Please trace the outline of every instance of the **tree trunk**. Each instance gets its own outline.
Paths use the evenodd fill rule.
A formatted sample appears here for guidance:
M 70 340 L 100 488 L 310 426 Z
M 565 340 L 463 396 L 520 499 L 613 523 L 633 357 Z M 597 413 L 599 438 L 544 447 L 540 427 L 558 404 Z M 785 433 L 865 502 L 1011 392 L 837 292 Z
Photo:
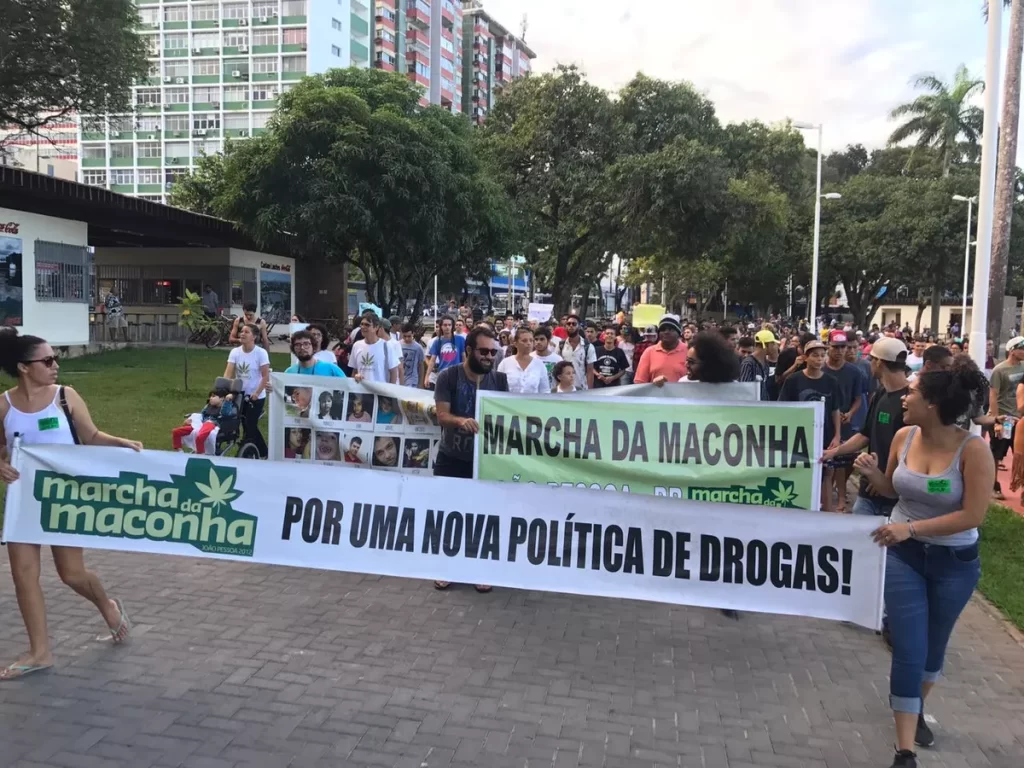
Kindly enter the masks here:
M 566 279 L 568 270 L 569 261 L 572 254 L 568 251 L 568 246 L 562 246 L 558 250 L 555 260 L 555 268 L 552 277 L 552 291 L 551 295 L 554 306 L 553 313 L 554 317 L 560 317 L 570 312 L 572 294 L 575 286 L 569 285 Z
M 924 304 L 919 303 L 917 307 L 917 311 L 915 319 L 914 330 L 914 334 L 915 336 L 920 334 L 920 329 L 921 319 L 925 308 Z
M 987 338 L 994 341 L 998 350 L 1005 338 L 1001 327 L 1007 283 L 1007 269 L 1015 191 L 1017 143 L 1021 89 L 1021 69 L 1024 46 L 1024 0 L 1012 0 L 1011 15 L 999 136 L 996 184 L 994 206 L 987 328 Z
M 941 300 L 941 287 L 937 284 L 932 287 L 931 300 L 931 306 L 930 329 L 932 333 L 938 335 L 939 331 Z

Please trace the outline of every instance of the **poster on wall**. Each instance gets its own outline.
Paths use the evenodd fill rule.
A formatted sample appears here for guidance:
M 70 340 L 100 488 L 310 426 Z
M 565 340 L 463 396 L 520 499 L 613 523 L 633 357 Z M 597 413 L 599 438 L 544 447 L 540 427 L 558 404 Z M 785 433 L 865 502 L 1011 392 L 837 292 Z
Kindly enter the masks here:
M 15 236 L 19 230 L 19 224 L 11 223 L 0 223 L 0 326 L 19 326 L 23 324 L 23 239 Z
M 290 266 L 263 262 L 260 271 L 260 304 L 261 314 L 264 320 L 271 324 L 283 324 L 289 322 L 293 312 L 291 299 L 292 293 L 292 278 Z

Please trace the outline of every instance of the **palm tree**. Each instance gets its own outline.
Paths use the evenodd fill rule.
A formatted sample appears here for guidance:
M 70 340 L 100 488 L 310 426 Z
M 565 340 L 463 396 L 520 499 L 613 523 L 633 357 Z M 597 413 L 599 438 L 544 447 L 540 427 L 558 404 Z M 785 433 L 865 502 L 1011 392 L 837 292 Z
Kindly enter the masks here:
M 892 133 L 888 142 L 890 146 L 900 143 L 912 137 L 917 136 L 915 149 L 932 148 L 938 151 L 942 161 L 943 176 L 948 176 L 952 161 L 962 154 L 958 143 L 961 136 L 969 146 L 977 146 L 982 131 L 983 113 L 981 109 L 969 104 L 970 99 L 984 87 L 984 81 L 971 78 L 965 65 L 961 65 L 956 71 L 951 87 L 930 73 L 916 76 L 910 83 L 916 88 L 930 91 L 911 102 L 896 107 L 890 114 L 891 119 L 909 118 Z
M 995 341 L 997 349 L 1001 348 L 1004 297 L 1006 293 L 1011 226 L 1016 190 L 1016 161 L 1021 89 L 1021 69 L 1024 50 L 1024 2 L 1020 0 L 1004 0 L 1004 6 L 1010 6 L 1010 29 L 1006 61 L 1006 73 L 1003 85 L 1003 99 L 998 146 L 996 186 L 995 191 L 989 292 L 989 314 L 987 320 L 987 336 Z

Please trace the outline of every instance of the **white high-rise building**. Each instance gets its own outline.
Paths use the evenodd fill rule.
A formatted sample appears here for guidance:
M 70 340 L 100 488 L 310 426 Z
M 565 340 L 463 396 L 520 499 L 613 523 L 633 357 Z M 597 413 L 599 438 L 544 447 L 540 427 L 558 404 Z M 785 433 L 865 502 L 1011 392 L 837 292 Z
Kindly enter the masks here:
M 164 203 L 176 178 L 189 170 L 195 158 L 222 150 L 226 141 L 241 140 L 264 132 L 280 96 L 305 75 L 348 66 L 369 67 L 371 56 L 371 0 L 136 0 L 142 23 L 140 31 L 150 52 L 150 69 L 146 80 L 133 88 L 134 116 L 84 116 L 80 128 L 80 179 L 85 183 Z

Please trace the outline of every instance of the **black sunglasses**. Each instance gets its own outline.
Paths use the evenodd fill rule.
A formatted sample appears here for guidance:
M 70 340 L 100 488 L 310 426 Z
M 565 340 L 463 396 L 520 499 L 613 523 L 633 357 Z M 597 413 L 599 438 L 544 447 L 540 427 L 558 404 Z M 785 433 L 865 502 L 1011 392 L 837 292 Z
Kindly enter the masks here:
M 496 356 L 498 350 L 487 348 L 481 348 L 479 349 L 473 350 L 478 354 L 483 356 L 492 357 Z
M 22 362 L 25 364 L 40 363 L 47 368 L 52 368 L 60 360 L 56 355 L 52 355 L 43 358 L 26 360 Z

